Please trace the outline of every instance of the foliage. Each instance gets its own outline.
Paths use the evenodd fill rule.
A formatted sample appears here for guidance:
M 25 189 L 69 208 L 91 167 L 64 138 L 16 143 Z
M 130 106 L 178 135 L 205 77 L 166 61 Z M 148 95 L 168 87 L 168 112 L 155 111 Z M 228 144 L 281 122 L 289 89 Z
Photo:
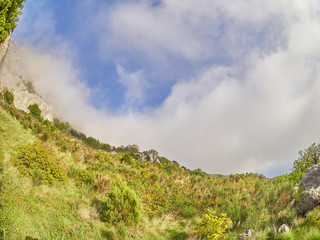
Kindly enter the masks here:
M 23 4 L 24 0 L 4 0 L 0 1 L 0 10 L 1 8 L 0 15 L 0 43 L 4 42 L 8 35 L 13 31 L 16 26 L 16 22 L 20 19 L 18 17 L 21 13 L 21 9 L 23 8 Z
M 320 145 L 316 145 L 314 142 L 312 145 L 302 151 L 299 152 L 300 157 L 296 160 L 294 162 L 293 171 L 291 175 L 291 177 L 295 182 L 299 182 L 300 181 L 307 170 L 314 165 L 320 162 L 319 160 L 320 158 Z
M 121 163 L 124 163 L 128 165 L 132 165 L 133 163 L 132 156 L 126 153 L 127 154 L 124 154 L 122 158 L 120 160 Z
M 96 153 L 95 154 L 95 158 L 99 160 L 101 164 L 102 163 L 109 163 L 111 162 L 111 158 L 109 154 L 106 152 L 101 151 Z
M 66 132 L 70 129 L 70 124 L 67 122 L 63 122 L 58 119 L 59 118 L 54 118 L 53 121 L 53 125 L 60 130 Z
M 196 225 L 195 229 L 195 233 L 200 236 L 201 236 L 201 239 L 208 240 L 217 240 L 226 238 L 226 234 L 225 232 L 228 227 L 232 222 L 230 219 L 228 219 L 226 214 L 222 213 L 218 215 L 213 211 L 207 210 L 206 214 L 203 215 L 201 222 Z
M 28 110 L 29 110 L 31 115 L 36 118 L 39 119 L 41 118 L 41 111 L 38 105 L 39 104 L 31 104 L 28 106 Z
M 31 177 L 35 180 L 37 177 L 37 180 L 46 183 L 53 183 L 57 181 L 64 181 L 66 178 L 66 173 L 59 162 L 55 159 L 53 155 L 48 152 L 41 143 L 37 142 L 32 144 L 16 147 L 15 149 L 17 153 L 13 160 L 14 165 L 17 166 L 21 173 Z
M 4 90 L 3 97 L 4 99 L 7 104 L 13 104 L 14 100 L 14 94 L 8 90 L 6 90 L 5 92 Z
M 85 142 L 91 147 L 97 149 L 101 148 L 100 147 L 100 141 L 92 137 L 87 137 L 89 138 L 86 138 Z
M 128 187 L 126 183 L 119 179 L 116 179 L 111 186 L 109 194 L 103 202 L 104 204 L 104 209 L 102 213 L 102 218 L 109 222 L 120 222 L 122 221 L 130 225 L 135 225 L 139 223 L 141 219 L 142 203 L 139 197 L 132 189 Z

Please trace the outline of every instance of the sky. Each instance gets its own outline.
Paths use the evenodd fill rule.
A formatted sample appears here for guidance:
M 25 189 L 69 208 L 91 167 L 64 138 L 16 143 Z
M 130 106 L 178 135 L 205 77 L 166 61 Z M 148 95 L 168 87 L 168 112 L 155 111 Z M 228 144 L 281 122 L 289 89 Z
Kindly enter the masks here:
M 112 145 L 138 144 L 141 150 L 156 149 L 160 154 L 190 169 L 200 168 L 209 173 L 225 174 L 255 172 L 271 177 L 290 172 L 294 161 L 299 157 L 298 152 L 315 142 L 319 143 L 320 133 L 320 2 L 316 0 L 183 0 L 85 0 L 81 1 L 69 0 L 26 1 L 21 18 L 13 34 L 14 41 L 32 53 L 24 65 L 24 72 L 33 78 L 36 90 L 53 104 L 60 118 L 87 134 Z

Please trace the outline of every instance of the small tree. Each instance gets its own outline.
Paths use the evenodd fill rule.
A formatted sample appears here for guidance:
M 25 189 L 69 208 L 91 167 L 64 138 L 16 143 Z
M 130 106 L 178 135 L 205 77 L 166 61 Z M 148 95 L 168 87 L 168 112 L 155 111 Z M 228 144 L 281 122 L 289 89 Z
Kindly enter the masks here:
M 128 187 L 126 183 L 119 179 L 117 179 L 111 186 L 109 194 L 103 202 L 104 206 L 104 210 L 102 212 L 102 216 L 105 221 L 112 222 L 120 222 L 122 221 L 130 225 L 135 225 L 139 223 L 141 219 L 142 205 L 141 199 L 139 197 L 132 189 Z
M 213 211 L 207 210 L 206 214 L 204 214 L 200 223 L 196 225 L 195 229 L 194 229 L 196 234 L 200 236 L 201 239 L 206 240 L 218 240 L 225 239 L 227 235 L 226 234 L 225 232 L 227 228 L 232 222 L 227 216 L 224 212 L 218 215 Z
M 30 112 L 30 114 L 36 118 L 40 119 L 41 115 L 41 111 L 38 105 L 39 104 L 31 104 L 33 105 L 29 105 L 28 108 Z
M 6 90 L 3 94 L 3 98 L 6 103 L 9 104 L 13 104 L 14 100 L 14 94 L 8 90 Z
M 316 145 L 314 142 L 312 145 L 302 151 L 299 152 L 300 157 L 296 160 L 294 162 L 293 171 L 291 174 L 292 179 L 297 182 L 299 182 L 307 170 L 314 165 L 320 162 L 320 145 Z

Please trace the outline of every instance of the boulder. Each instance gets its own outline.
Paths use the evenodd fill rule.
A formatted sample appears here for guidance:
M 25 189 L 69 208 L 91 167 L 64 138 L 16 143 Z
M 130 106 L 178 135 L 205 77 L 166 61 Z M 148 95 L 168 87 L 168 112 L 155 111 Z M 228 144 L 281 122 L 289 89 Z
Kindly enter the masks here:
M 284 232 L 289 232 L 290 230 L 289 226 L 287 224 L 283 224 L 279 227 L 278 231 L 279 233 Z
M 238 235 L 238 240 L 247 239 L 249 239 L 253 237 L 254 231 L 255 230 L 250 229 L 248 230 L 247 231 L 242 233 Z
M 298 215 L 303 216 L 309 211 L 313 209 L 320 204 L 320 163 L 313 166 L 307 170 L 300 183 L 299 182 L 299 187 L 303 188 L 304 191 L 308 191 L 301 197 L 301 199 L 296 206 L 296 211 Z
M 150 151 L 146 151 L 140 154 L 140 156 L 141 160 L 150 162 L 155 163 L 161 162 L 159 160 L 159 156 L 157 151 L 153 150 L 148 150 Z

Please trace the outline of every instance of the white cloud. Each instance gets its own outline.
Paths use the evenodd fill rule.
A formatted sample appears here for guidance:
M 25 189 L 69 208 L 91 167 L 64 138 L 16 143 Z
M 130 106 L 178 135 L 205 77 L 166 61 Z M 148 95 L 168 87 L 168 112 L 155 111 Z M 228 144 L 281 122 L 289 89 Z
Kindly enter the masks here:
M 141 105 L 144 101 L 145 95 L 145 91 L 148 87 L 148 85 L 144 78 L 143 73 L 141 70 L 136 72 L 130 73 L 127 72 L 121 65 L 117 64 L 117 71 L 119 78 L 119 82 L 124 86 L 126 90 L 125 93 L 125 107 L 124 105 L 125 110 L 132 109 L 130 110 L 135 110 L 135 108 Z
M 36 71 L 39 90 L 52 101 L 65 118 L 87 133 L 109 143 L 122 145 L 136 143 L 144 149 L 155 148 L 163 155 L 190 168 L 199 168 L 212 173 L 224 173 L 254 171 L 265 172 L 278 167 L 282 171 L 290 169 L 297 155 L 297 151 L 319 140 L 320 104 L 320 33 L 319 4 L 316 0 L 250 1 L 246 0 L 222 1 L 203 0 L 193 1 L 164 0 L 160 6 L 154 8 L 146 1 L 119 4 L 111 11 L 111 18 L 103 18 L 102 24 L 111 23 L 113 47 L 124 49 L 136 49 L 151 58 L 161 55 L 180 57 L 192 61 L 207 61 L 227 53 L 234 61 L 230 66 L 221 66 L 217 63 L 203 65 L 198 74 L 175 84 L 170 95 L 160 107 L 152 112 L 138 113 L 131 111 L 126 114 L 114 115 L 95 111 L 86 101 L 87 95 L 83 96 L 83 87 L 77 80 L 77 75 L 68 61 L 54 60 L 31 61 L 25 67 L 33 71 L 33 64 L 40 64 L 42 70 Z M 118 64 L 119 81 L 127 87 L 126 98 L 128 103 L 138 104 L 144 100 L 144 85 L 145 77 L 143 72 L 128 73 Z M 102 31 L 102 39 L 107 39 Z

